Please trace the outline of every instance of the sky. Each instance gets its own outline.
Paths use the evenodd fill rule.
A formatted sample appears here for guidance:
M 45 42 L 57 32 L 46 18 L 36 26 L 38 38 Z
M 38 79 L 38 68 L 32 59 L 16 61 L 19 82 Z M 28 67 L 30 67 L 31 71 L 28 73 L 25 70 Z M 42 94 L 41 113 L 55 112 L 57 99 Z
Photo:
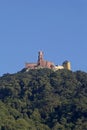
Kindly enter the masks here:
M 87 52 L 87 0 L 1 0 L 0 3 L 0 76 L 7 73 L 15 73 L 21 70 L 25 67 L 25 63 L 28 62 L 37 62 L 38 55 L 38 51 L 42 50 L 44 53 L 44 57 L 46 60 L 54 62 L 55 65 L 62 65 L 62 63 L 66 60 L 70 61 L 71 63 L 72 71 L 76 71 L 79 70 L 87 72 L 87 58 L 86 60 Z

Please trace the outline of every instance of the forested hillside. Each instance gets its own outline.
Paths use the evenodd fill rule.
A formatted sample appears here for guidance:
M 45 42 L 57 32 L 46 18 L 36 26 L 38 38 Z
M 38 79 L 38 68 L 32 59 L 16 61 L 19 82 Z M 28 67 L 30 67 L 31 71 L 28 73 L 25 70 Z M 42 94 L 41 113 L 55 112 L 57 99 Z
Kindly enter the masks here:
M 87 130 L 87 73 L 79 71 L 74 72 L 66 70 L 59 70 L 55 72 L 49 69 L 39 69 L 37 70 L 30 70 L 29 72 L 25 72 L 25 70 L 23 70 L 15 74 L 5 74 L 1 77 L 0 78 L 0 130 Z

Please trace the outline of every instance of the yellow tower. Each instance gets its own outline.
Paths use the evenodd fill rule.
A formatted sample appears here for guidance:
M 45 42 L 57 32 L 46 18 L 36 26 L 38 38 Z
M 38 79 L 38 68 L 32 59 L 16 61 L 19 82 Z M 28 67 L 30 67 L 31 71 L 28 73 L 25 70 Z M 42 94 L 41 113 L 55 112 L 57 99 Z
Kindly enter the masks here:
M 71 63 L 69 61 L 65 61 L 64 63 L 63 61 L 63 67 L 66 69 L 71 70 Z

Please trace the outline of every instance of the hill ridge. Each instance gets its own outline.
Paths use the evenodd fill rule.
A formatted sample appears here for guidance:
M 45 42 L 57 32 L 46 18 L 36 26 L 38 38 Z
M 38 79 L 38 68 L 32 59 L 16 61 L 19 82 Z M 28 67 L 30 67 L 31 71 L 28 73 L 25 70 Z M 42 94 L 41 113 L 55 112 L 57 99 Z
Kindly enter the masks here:
M 44 68 L 45 69 L 31 70 L 27 72 L 24 70 L 22 70 L 14 74 L 5 74 L 1 77 L 0 78 L 0 129 L 3 130 L 55 130 L 60 130 L 58 129 L 65 130 L 82 130 L 87 129 L 87 74 L 86 72 L 78 71 L 74 72 L 64 69 L 65 70 L 60 70 L 54 71 L 50 69 Z

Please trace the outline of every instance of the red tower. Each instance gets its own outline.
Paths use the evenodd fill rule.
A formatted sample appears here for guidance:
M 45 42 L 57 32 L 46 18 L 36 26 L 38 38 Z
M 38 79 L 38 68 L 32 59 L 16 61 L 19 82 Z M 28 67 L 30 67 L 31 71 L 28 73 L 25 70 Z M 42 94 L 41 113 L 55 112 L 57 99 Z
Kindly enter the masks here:
M 42 65 L 44 60 L 43 56 L 43 52 L 41 51 L 39 51 L 38 54 L 38 65 Z

